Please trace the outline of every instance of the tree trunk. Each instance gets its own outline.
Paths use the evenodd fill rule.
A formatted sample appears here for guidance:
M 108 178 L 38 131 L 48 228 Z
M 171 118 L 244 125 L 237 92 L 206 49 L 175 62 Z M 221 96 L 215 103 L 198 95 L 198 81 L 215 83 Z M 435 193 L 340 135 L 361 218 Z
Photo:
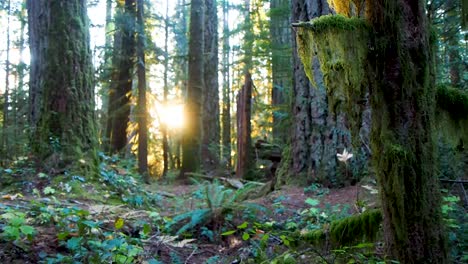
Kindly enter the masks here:
M 335 186 L 343 184 L 344 171 L 340 171 L 340 167 L 336 160 L 336 153 L 351 145 L 351 140 L 346 123 L 346 115 L 342 112 L 328 111 L 327 91 L 323 81 L 323 77 L 317 57 L 312 58 L 312 67 L 316 85 L 311 83 L 304 72 L 304 68 L 298 56 L 296 40 L 293 36 L 293 63 L 294 67 L 293 78 L 293 116 L 291 154 L 291 166 L 289 173 L 295 177 L 290 179 L 294 182 L 301 183 L 320 182 L 329 186 Z M 320 16 L 329 14 L 330 10 L 326 0 L 292 0 L 292 22 L 307 21 Z M 288 180 L 283 177 L 278 179 L 283 182 Z
M 176 55 L 173 60 L 173 67 L 175 74 L 175 85 L 181 88 L 182 94 L 186 94 L 187 90 L 188 66 L 188 41 L 187 34 L 188 36 L 187 18 L 189 15 L 189 11 L 188 6 L 186 0 L 178 0 L 177 6 L 176 17 L 176 21 L 174 31 L 178 33 L 175 34 L 176 50 L 175 48 Z M 174 153 L 173 162 L 174 168 L 179 169 L 182 167 L 181 156 L 182 141 L 183 135 L 176 137 L 173 138 Z
M 441 214 L 440 193 L 435 165 L 435 146 L 433 138 L 434 96 L 435 96 L 432 48 L 429 42 L 429 28 L 425 16 L 424 1 L 402 0 L 395 1 L 383 0 L 370 1 L 370 20 L 375 32 L 375 49 L 369 56 L 370 68 L 374 70 L 372 74 L 371 103 L 373 111 L 372 142 L 374 167 L 379 178 L 384 216 L 384 231 L 388 254 L 403 263 L 447 263 L 447 252 Z
M 164 73 L 163 80 L 164 84 L 163 93 L 163 104 L 167 106 L 168 94 L 169 90 L 168 83 L 169 61 L 169 52 L 168 48 L 169 34 L 169 22 L 170 24 L 169 17 L 169 0 L 166 0 L 166 6 L 164 24 L 165 37 L 164 44 Z M 167 125 L 161 123 L 162 144 L 163 150 L 163 167 L 162 178 L 166 175 L 169 169 L 169 149 L 168 132 Z
M 183 137 L 182 150 L 182 165 L 180 178 L 185 179 L 185 172 L 196 172 L 200 169 L 201 145 L 202 130 L 201 121 L 202 95 L 204 87 L 204 58 L 203 54 L 204 50 L 204 0 L 191 0 L 190 22 L 189 59 L 188 71 L 189 77 L 187 91 L 187 100 L 185 105 L 186 127 Z
M 135 0 L 125 0 L 124 4 L 119 1 L 117 5 L 117 14 L 115 19 L 116 31 L 114 37 L 114 42 L 113 65 L 114 70 L 110 87 L 109 94 L 108 124 L 110 145 L 109 152 L 112 153 L 122 152 L 127 144 L 127 130 L 129 121 L 130 109 L 130 97 L 132 88 L 135 51 L 135 29 L 136 7 Z
M 10 73 L 10 28 L 11 6 L 11 2 L 12 1 L 8 0 L 7 5 L 7 30 L 6 49 L 5 72 L 5 79 L 4 102 L 3 116 L 2 137 L 2 155 L 4 161 L 9 155 L 11 158 L 11 153 L 9 153 L 9 147 L 8 132 L 7 130 L 9 126 L 8 122 L 9 118 L 9 103 Z
M 229 0 L 223 0 L 223 59 L 222 66 L 223 64 L 222 73 L 223 77 L 222 108 L 222 154 L 223 162 L 226 166 L 225 167 L 230 170 L 232 161 L 231 158 L 231 114 L 230 79 L 230 47 L 229 40 L 230 36 L 229 31 L 229 16 L 228 18 L 229 10 Z
M 215 169 L 219 164 L 220 127 L 219 116 L 219 100 L 218 77 L 218 28 L 217 5 L 215 0 L 205 0 L 204 56 L 204 75 L 203 108 L 202 121 L 203 125 L 202 140 L 202 163 L 204 171 L 209 171 Z
M 148 164 L 148 135 L 147 116 L 148 116 L 146 104 L 147 104 L 146 97 L 146 74 L 145 51 L 145 37 L 144 3 L 143 0 L 138 0 L 137 5 L 137 23 L 138 27 L 137 50 L 138 91 L 138 129 L 139 133 L 138 138 L 138 165 L 139 173 L 143 176 L 146 183 L 149 183 Z
M 14 130 L 14 153 L 18 155 L 24 154 L 24 138 L 28 136 L 24 131 L 27 124 L 28 113 L 26 109 L 28 106 L 27 97 L 25 93 L 25 77 L 26 63 L 24 62 L 25 40 L 25 30 L 27 23 L 26 6 L 22 5 L 19 15 L 20 27 L 20 35 L 18 43 L 18 46 L 20 54 L 20 60 L 16 68 L 18 75 L 18 86 L 15 93 L 14 104 L 13 108 L 14 110 L 14 116 L 13 118 L 15 123 Z
M 274 107 L 273 118 L 273 136 L 276 142 L 285 143 L 287 138 L 287 126 L 284 122 L 286 114 L 284 110 L 286 106 L 287 100 L 286 95 L 289 94 L 292 89 L 292 56 L 291 49 L 292 43 L 290 25 L 290 4 L 291 0 L 271 0 L 270 3 L 271 14 L 270 27 L 272 58 L 272 79 L 273 84 L 272 93 L 272 106 Z
M 249 72 L 246 72 L 244 84 L 242 88 L 239 92 L 237 98 L 237 155 L 236 178 L 246 178 L 251 171 L 253 162 L 253 154 L 251 138 L 251 106 L 252 92 L 253 84 L 251 76 Z
M 95 173 L 97 159 L 95 155 L 95 150 L 97 146 L 96 121 L 94 110 L 94 72 L 92 68 L 91 53 L 89 43 L 89 25 L 86 10 L 86 1 L 82 0 L 59 1 L 29 0 L 28 5 L 30 36 L 30 44 L 32 53 L 30 86 L 32 102 L 32 117 L 34 130 L 33 143 L 33 152 L 41 161 L 46 159 L 40 166 L 47 166 L 49 162 L 62 162 L 66 164 L 82 159 L 84 163 L 78 166 L 91 169 Z M 51 160 L 46 158 L 55 157 Z
M 251 105 L 253 82 L 250 71 L 253 66 L 252 54 L 254 41 L 253 26 L 251 19 L 251 4 L 250 0 L 244 0 L 244 6 L 245 28 L 242 49 L 244 54 L 242 59 L 243 65 L 242 71 L 244 78 L 244 83 L 237 96 L 237 152 L 236 177 L 241 178 L 248 178 L 253 171 L 253 167 L 254 163 L 252 159 L 253 151 L 252 153 L 251 134 Z
M 47 33 L 49 25 L 49 21 L 43 18 L 43 16 L 49 16 L 48 12 L 50 11 L 49 1 L 41 1 L 27 0 L 28 18 L 28 22 L 29 42 L 31 58 L 30 66 L 29 97 L 30 100 L 29 105 L 30 107 L 28 116 L 30 125 L 33 133 L 37 128 L 38 121 L 40 117 L 40 101 L 41 103 L 43 85 L 41 83 L 44 77 L 43 74 L 46 64 L 46 55 L 44 51 L 47 49 Z
M 109 151 L 110 145 L 111 122 L 108 122 L 109 118 L 108 114 L 109 112 L 109 98 L 110 80 L 112 76 L 112 36 L 111 32 L 112 28 L 111 25 L 114 24 L 112 20 L 112 0 L 106 0 L 106 9 L 105 32 L 105 41 L 104 62 L 101 66 L 102 68 L 100 77 L 101 87 L 101 95 L 102 105 L 99 118 L 100 126 L 100 135 L 102 139 L 102 144 L 105 150 Z
M 446 42 L 446 49 L 448 49 L 448 58 L 449 76 L 450 84 L 454 87 L 460 87 L 461 81 L 461 66 L 463 62 L 459 52 L 460 48 L 460 36 L 459 23 L 457 23 L 459 20 L 459 7 L 459 2 L 455 0 L 447 0 L 445 3 L 444 13 L 445 15 L 444 20 L 446 29 L 444 30 Z M 454 24 L 457 26 L 448 26 Z

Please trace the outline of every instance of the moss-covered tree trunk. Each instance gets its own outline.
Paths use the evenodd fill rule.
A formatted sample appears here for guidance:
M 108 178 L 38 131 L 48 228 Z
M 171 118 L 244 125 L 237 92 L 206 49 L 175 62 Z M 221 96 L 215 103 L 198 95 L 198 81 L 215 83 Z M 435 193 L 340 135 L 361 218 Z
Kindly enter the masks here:
M 183 137 L 182 148 L 182 165 L 180 178 L 185 179 L 185 172 L 196 172 L 200 169 L 201 161 L 201 153 L 202 123 L 201 125 L 202 94 L 204 87 L 204 6 L 204 0 L 191 0 L 190 23 L 190 35 L 188 57 L 189 57 L 188 66 L 189 77 L 187 89 L 187 98 L 185 106 L 186 126 Z
M 384 226 L 386 245 L 389 254 L 403 263 L 447 263 L 447 252 L 441 212 L 440 196 L 435 165 L 434 118 L 435 91 L 432 48 L 429 39 L 429 27 L 425 16 L 424 1 L 404 0 L 376 0 L 369 3 L 370 21 L 375 33 L 375 48 L 369 55 L 370 70 L 372 70 L 371 103 L 373 111 L 372 146 L 374 152 L 373 161 L 381 188 L 382 203 L 384 215 Z
M 108 119 L 107 132 L 107 136 L 109 140 L 109 145 L 108 149 L 110 153 L 115 153 L 124 150 L 127 143 L 127 129 L 129 121 L 130 111 L 130 94 L 132 89 L 136 42 L 135 41 L 136 0 L 126 0 L 124 1 L 118 1 L 116 8 L 115 25 L 116 29 L 114 37 L 113 68 L 112 78 L 109 91 Z
M 327 90 L 323 80 L 323 76 L 317 56 L 308 58 L 311 66 L 311 74 L 315 80 L 314 84 L 309 80 L 297 52 L 297 42 L 294 36 L 293 41 L 293 88 L 291 140 L 290 161 L 282 161 L 278 183 L 289 181 L 300 183 L 313 182 L 320 182 L 327 185 L 335 186 L 343 183 L 345 173 L 341 170 L 336 158 L 336 153 L 351 145 L 351 141 L 345 113 L 340 109 L 336 111 L 329 111 L 329 103 L 327 97 Z M 329 5 L 326 0 L 292 0 L 292 23 L 307 21 L 330 13 Z M 288 173 L 291 177 L 287 178 Z
M 32 53 L 31 67 L 32 67 L 30 87 L 32 103 L 31 119 L 34 127 L 32 147 L 35 154 L 40 160 L 45 160 L 44 166 L 49 165 L 49 161 L 54 163 L 53 165 L 67 164 L 82 159 L 84 164 L 94 165 L 95 160 L 88 157 L 95 157 L 94 153 L 97 144 L 96 121 L 94 110 L 94 78 L 89 41 L 89 27 L 85 0 L 54 1 L 37 0 L 28 2 L 29 23 L 30 31 L 30 42 Z
M 203 92 L 203 102 L 202 127 L 203 131 L 202 136 L 202 163 L 204 171 L 208 171 L 218 167 L 220 158 L 220 116 L 218 78 L 218 28 L 217 5 L 215 0 L 205 0 L 204 55 L 204 78 L 205 88 Z

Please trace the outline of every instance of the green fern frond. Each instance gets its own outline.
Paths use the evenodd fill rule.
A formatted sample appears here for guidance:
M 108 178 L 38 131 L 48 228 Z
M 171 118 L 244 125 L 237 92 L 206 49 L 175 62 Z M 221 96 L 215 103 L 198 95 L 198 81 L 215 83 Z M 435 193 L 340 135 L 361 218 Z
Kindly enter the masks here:
M 190 221 L 184 225 L 178 230 L 176 234 L 179 235 L 198 226 L 203 226 L 207 224 L 210 220 L 211 216 L 211 210 L 207 209 L 195 209 L 195 210 L 188 212 L 178 216 L 173 219 L 174 222 L 173 225 L 179 223 L 180 223 L 184 220 L 186 220 L 190 219 Z

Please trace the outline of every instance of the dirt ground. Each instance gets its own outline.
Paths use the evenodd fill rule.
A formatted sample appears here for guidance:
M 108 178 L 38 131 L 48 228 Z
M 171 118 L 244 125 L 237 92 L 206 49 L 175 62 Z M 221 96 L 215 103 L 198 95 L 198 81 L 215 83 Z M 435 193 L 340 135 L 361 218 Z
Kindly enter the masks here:
M 309 197 L 320 201 L 319 207 L 339 205 L 346 205 L 354 211 L 359 209 L 355 206 L 357 198 L 367 200 L 367 204 L 374 202 L 375 196 L 370 195 L 367 190 L 359 186 L 350 186 L 339 189 L 327 189 L 319 196 L 315 193 L 305 193 L 302 187 L 284 186 L 281 190 L 274 191 L 263 197 L 251 201 L 263 206 L 272 212 L 280 203 L 284 209 L 282 213 L 270 214 L 271 221 L 281 222 L 310 207 L 305 201 Z M 211 243 L 207 241 L 194 241 L 183 247 L 175 247 L 149 238 L 145 246 L 145 251 L 149 258 L 156 256 L 165 263 L 171 263 L 176 253 L 184 263 L 202 263 L 214 256 L 229 256 L 234 259 L 245 250 L 243 241 L 231 241 L 227 240 L 220 243 Z M 30 252 L 23 252 L 19 247 L 10 247 L 4 244 L 0 244 L 0 260 L 4 263 L 37 263 L 39 251 L 51 254 L 59 252 L 63 252 L 64 248 L 59 243 L 57 239 L 57 229 L 52 225 L 51 227 L 37 227 L 38 233 L 35 238 Z M 148 211 L 132 209 L 124 205 L 117 205 L 95 204 L 91 201 L 75 199 L 62 201 L 61 206 L 77 207 L 88 210 L 94 219 L 98 219 L 112 228 L 116 217 L 122 217 L 129 223 L 140 220 L 148 219 Z M 165 197 L 161 199 L 161 205 L 154 209 L 162 216 L 173 216 L 179 213 L 193 209 L 195 205 L 191 198 L 193 193 L 198 187 L 194 185 L 159 185 L 155 184 L 144 188 L 148 191 L 154 191 L 174 195 L 174 197 Z M 36 198 L 26 196 L 14 200 L 6 199 L 0 199 L 0 206 L 6 206 L 27 207 L 30 201 Z M 127 231 L 131 233 L 132 229 Z

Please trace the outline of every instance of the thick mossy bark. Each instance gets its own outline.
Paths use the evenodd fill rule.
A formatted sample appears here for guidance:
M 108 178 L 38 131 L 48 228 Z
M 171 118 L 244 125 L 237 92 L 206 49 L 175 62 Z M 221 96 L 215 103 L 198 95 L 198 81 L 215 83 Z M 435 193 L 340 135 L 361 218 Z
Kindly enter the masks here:
M 372 150 L 374 154 L 372 160 L 380 183 L 384 220 L 384 233 L 389 256 L 403 263 L 447 263 L 447 252 L 440 205 L 440 195 L 436 170 L 434 131 L 435 88 L 432 55 L 427 25 L 425 18 L 423 1 L 411 1 L 407 0 L 391 1 L 380 0 L 369 3 L 368 12 L 372 30 L 370 41 L 361 40 L 361 45 L 366 45 L 357 50 L 368 50 L 366 63 L 359 65 L 359 53 L 355 54 L 357 61 L 354 66 L 362 69 L 341 71 L 350 65 L 342 63 L 345 67 L 336 67 L 338 59 L 346 61 L 346 54 L 335 57 L 328 54 L 335 52 L 337 48 L 330 49 L 331 43 L 324 47 L 323 39 L 316 43 L 305 40 L 302 45 L 303 59 L 307 70 L 310 59 L 310 50 L 317 49 L 322 67 L 333 66 L 328 68 L 340 83 L 344 78 L 350 85 L 345 89 L 359 89 L 359 82 L 354 83 L 349 76 L 357 76 L 364 82 L 368 81 L 370 88 L 370 98 L 372 110 Z M 355 22 L 351 19 L 346 24 L 329 21 L 331 23 L 305 27 L 326 39 L 326 35 L 332 33 L 350 35 L 344 31 L 357 29 Z M 351 100 L 351 105 L 357 103 L 353 90 L 345 92 L 344 100 Z M 360 72 L 369 73 L 368 78 L 354 74 Z M 346 52 L 353 54 L 356 50 L 347 48 Z M 308 35 L 299 33 L 298 40 Z M 329 88 L 334 86 L 329 82 Z M 332 94 L 332 101 L 336 96 Z M 347 43 L 342 43 L 345 48 Z
M 374 153 L 381 153 L 374 156 L 373 160 L 381 187 L 382 202 L 384 214 L 384 228 L 388 253 L 403 263 L 447 263 L 447 250 L 441 213 L 440 194 L 437 180 L 434 134 L 435 86 L 432 48 L 429 39 L 429 31 L 424 12 L 424 1 L 402 0 L 397 1 L 379 0 L 369 4 L 369 18 L 375 34 L 373 50 L 369 55 L 370 68 L 373 75 L 371 102 L 373 110 L 372 146 Z
M 42 36 L 31 35 L 31 43 L 39 43 L 40 50 L 36 50 L 38 57 L 43 59 L 32 61 L 32 67 L 36 70 L 30 82 L 38 87 L 32 87 L 42 95 L 36 98 L 40 100 L 33 116 L 35 129 L 33 137 L 33 150 L 38 159 L 44 162 L 44 166 L 66 166 L 79 160 L 87 172 L 96 169 L 97 159 L 95 153 L 97 145 L 96 119 L 94 112 L 94 79 L 89 42 L 89 25 L 86 10 L 86 0 L 74 0 L 72 1 L 44 1 L 45 12 L 37 18 L 43 20 Z M 35 64 L 43 63 L 39 66 Z
M 323 80 L 327 93 L 329 112 L 335 114 L 342 112 L 346 112 L 348 119 L 348 124 L 353 139 L 358 139 L 359 132 L 362 122 L 362 114 L 365 109 L 366 94 L 368 91 L 368 76 L 365 68 L 360 65 L 364 65 L 367 58 L 367 45 L 369 32 L 367 23 L 363 20 L 358 18 L 346 18 L 340 15 L 326 15 L 313 20 L 309 23 L 301 23 L 298 30 L 297 39 L 299 48 L 298 51 L 304 65 L 305 72 L 310 80 L 315 84 L 314 72 L 311 58 L 317 54 L 320 64 L 320 68 L 323 74 Z M 357 147 L 360 142 L 354 142 Z
M 378 234 L 381 229 L 382 216 L 382 212 L 376 208 L 372 210 L 369 210 L 359 215 L 352 216 L 331 222 L 329 226 L 327 224 L 326 229 L 321 229 L 308 232 L 302 232 L 300 235 L 301 240 L 305 240 L 317 245 L 322 245 L 330 243 L 333 248 L 338 248 L 344 246 L 350 246 L 358 243 L 367 242 L 374 242 L 376 239 Z

